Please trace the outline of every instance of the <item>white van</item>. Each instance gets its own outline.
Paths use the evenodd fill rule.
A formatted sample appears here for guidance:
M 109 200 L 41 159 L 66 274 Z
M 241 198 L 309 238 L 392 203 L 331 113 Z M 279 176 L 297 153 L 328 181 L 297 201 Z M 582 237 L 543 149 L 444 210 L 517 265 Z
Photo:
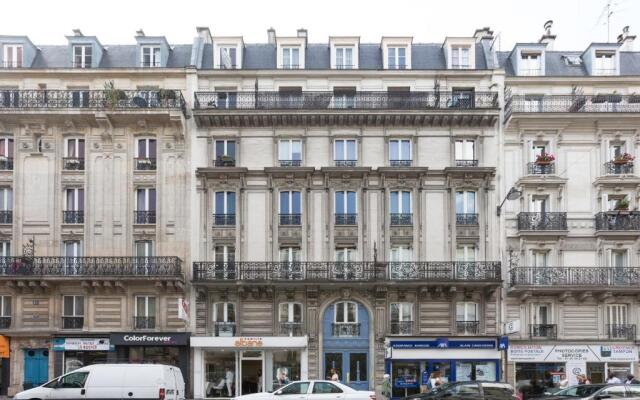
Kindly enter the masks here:
M 185 400 L 185 383 L 181 372 L 179 368 L 172 366 L 156 364 L 97 364 L 81 368 L 48 382 L 41 386 L 24 391 L 15 395 L 14 400 L 81 399 L 140 399 Z

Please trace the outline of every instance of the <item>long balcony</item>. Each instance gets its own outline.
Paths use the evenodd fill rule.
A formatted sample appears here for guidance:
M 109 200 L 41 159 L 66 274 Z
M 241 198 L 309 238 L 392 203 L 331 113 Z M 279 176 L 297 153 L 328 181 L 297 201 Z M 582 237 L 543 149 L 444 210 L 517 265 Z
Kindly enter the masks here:
M 523 288 L 538 288 L 563 290 L 567 288 L 584 289 L 588 287 L 592 290 L 603 289 L 631 289 L 640 290 L 640 268 L 634 267 L 560 267 L 548 266 L 546 267 L 516 267 L 509 270 L 510 280 L 509 284 L 512 289 Z
M 620 95 L 616 94 L 606 95 L 587 95 L 576 94 L 572 95 L 514 95 L 506 101 L 507 106 L 506 115 L 518 113 L 530 114 L 535 113 L 640 113 L 640 95 Z
M 640 234 L 640 211 L 609 211 L 607 212 L 601 212 L 596 214 L 595 219 L 595 230 L 602 232 L 614 232 L 635 231 Z
M 390 123 L 407 126 L 492 126 L 497 122 L 499 107 L 498 94 L 494 92 L 454 91 L 431 92 L 419 91 L 403 93 L 364 91 L 338 94 L 328 91 L 281 92 L 277 91 L 217 92 L 195 92 L 194 113 L 197 124 L 202 127 L 243 126 L 247 127 L 301 125 L 310 126 L 343 125 L 360 126 L 364 125 L 381 126 Z
M 517 226 L 519 231 L 540 231 L 544 232 L 553 231 L 567 231 L 567 212 L 520 212 L 518 216 Z
M 636 324 L 607 324 L 606 329 L 608 338 L 614 340 L 623 340 L 634 341 L 636 338 Z
M 198 282 L 222 283 L 244 282 L 288 282 L 295 281 L 313 283 L 353 282 L 369 283 L 400 282 L 427 283 L 457 282 L 466 283 L 501 283 L 501 262 L 479 262 L 319 262 L 193 262 L 193 281 Z
M 535 339 L 535 338 L 556 339 L 557 337 L 557 324 L 529 324 L 529 337 Z

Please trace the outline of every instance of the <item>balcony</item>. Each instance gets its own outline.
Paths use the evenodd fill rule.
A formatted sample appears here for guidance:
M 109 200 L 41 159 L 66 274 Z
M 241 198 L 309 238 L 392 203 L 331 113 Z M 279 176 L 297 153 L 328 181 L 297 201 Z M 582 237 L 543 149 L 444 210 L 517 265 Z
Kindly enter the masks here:
M 529 334 L 530 338 L 535 339 L 535 338 L 556 339 L 557 337 L 557 324 L 529 324 Z
M 390 216 L 390 225 L 393 226 L 411 226 L 413 225 L 412 220 L 412 214 L 410 213 L 391 213 Z
M 301 214 L 279 214 L 279 225 L 284 226 L 300 226 L 301 224 Z
M 634 162 L 628 161 L 623 163 L 611 161 L 604 163 L 604 175 L 615 175 L 634 174 Z
M 63 211 L 63 223 L 68 224 L 84 224 L 84 211 L 82 210 L 66 210 L 68 211 Z
M 555 174 L 555 163 L 544 164 L 533 162 L 529 162 L 527 165 L 527 171 L 528 175 L 548 175 Z
M 640 211 L 610 211 L 606 212 L 601 212 L 596 214 L 595 219 L 595 230 L 603 232 L 636 231 L 640 234 Z
M 400 335 L 409 336 L 413 335 L 413 329 L 414 321 L 392 321 L 390 324 L 390 335 Z
M 157 162 L 156 158 L 134 158 L 134 169 L 137 171 L 155 171 L 157 168 Z
M 303 336 L 303 326 L 301 322 L 279 322 L 279 336 Z
M 214 321 L 214 336 L 221 337 L 230 337 L 235 336 L 236 332 L 236 322 L 226 322 Z
M 0 278 L 9 277 L 59 278 L 66 277 L 162 277 L 182 278 L 181 261 L 178 257 L 168 256 L 160 257 L 0 257 Z
M 457 213 L 456 216 L 456 225 L 478 225 L 478 214 L 472 213 Z
M 85 168 L 85 160 L 84 158 L 74 157 L 66 157 L 64 158 L 63 159 L 63 170 L 72 171 L 83 171 Z
M 0 170 L 5 170 L 5 171 L 9 170 L 13 170 L 14 166 L 14 161 L 13 157 L 0 156 Z
M 66 329 L 75 330 L 82 329 L 84 324 L 84 317 L 82 316 L 62 316 L 62 329 Z
M 620 340 L 635 341 L 636 337 L 636 324 L 607 324 L 606 329 L 608 338 L 612 340 Z
M 300 167 L 302 164 L 302 160 L 279 160 L 279 166 L 282 167 Z
M 476 167 L 479 165 L 479 161 L 477 160 L 466 160 L 456 159 L 455 162 L 455 166 L 458 167 Z
M 142 211 L 134 211 L 134 223 L 137 224 L 155 224 L 156 222 L 156 211 L 151 211 L 146 210 Z
M 575 288 L 579 290 L 589 287 L 597 289 L 640 289 L 640 268 L 632 267 L 559 267 L 548 266 L 544 267 L 516 267 L 509 270 L 511 288 L 524 287 L 555 289 Z
M 236 165 L 236 160 L 232 158 L 228 157 L 224 157 L 223 159 L 222 157 L 214 160 L 214 166 L 217 167 L 235 167 Z
M 335 166 L 338 167 L 356 167 L 357 165 L 357 160 L 335 160 Z
M 155 329 L 156 325 L 156 319 L 155 317 L 143 316 L 134 316 L 133 319 L 134 325 L 134 329 L 137 330 L 150 330 Z
M 548 113 L 640 113 L 640 95 L 620 95 L 616 94 L 606 95 L 588 95 L 575 94 L 571 95 L 543 95 L 539 96 L 527 95 L 514 95 L 509 99 L 506 100 L 506 114 L 509 115 L 519 113 L 525 114 Z
M 0 316 L 0 329 L 7 330 L 5 329 L 10 329 L 11 325 L 12 317 L 10 316 Z
M 389 165 L 392 167 L 411 167 L 412 165 L 412 160 L 389 160 Z
M 360 336 L 360 323 L 332 323 L 332 336 L 337 337 L 356 337 Z
M 351 214 L 335 214 L 335 225 L 357 225 L 357 214 L 353 213 Z
M 236 224 L 236 214 L 213 214 L 214 225 L 217 226 L 235 226 Z
M 567 231 L 567 212 L 522 212 L 518 214 L 518 219 L 517 226 L 519 231 L 534 231 L 532 232 L 540 231 L 544 232 L 555 231 Z
M 352 92 L 347 96 L 329 91 L 306 91 L 297 93 L 274 91 L 262 91 L 226 92 L 196 92 L 194 102 L 194 116 L 199 127 L 226 127 L 307 126 L 345 125 L 350 126 L 380 126 L 386 124 L 409 126 L 494 126 L 499 116 L 498 92 L 448 91 L 429 92 L 419 91 L 402 93 L 386 92 Z
M 478 335 L 480 332 L 480 321 L 456 321 L 456 333 L 460 335 Z
M 12 215 L 12 210 L 0 210 L 0 224 L 12 224 L 13 220 Z

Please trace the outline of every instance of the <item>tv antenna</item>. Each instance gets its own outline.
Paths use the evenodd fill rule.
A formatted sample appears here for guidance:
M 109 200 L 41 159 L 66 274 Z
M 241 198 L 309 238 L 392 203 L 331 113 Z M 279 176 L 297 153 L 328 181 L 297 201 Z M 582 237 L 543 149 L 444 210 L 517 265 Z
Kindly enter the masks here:
M 611 26 L 611 17 L 616 14 L 624 10 L 618 9 L 618 6 L 626 2 L 628 0 L 606 0 L 606 3 L 600 14 L 596 23 L 596 25 L 607 25 L 607 42 L 611 42 L 610 30 Z

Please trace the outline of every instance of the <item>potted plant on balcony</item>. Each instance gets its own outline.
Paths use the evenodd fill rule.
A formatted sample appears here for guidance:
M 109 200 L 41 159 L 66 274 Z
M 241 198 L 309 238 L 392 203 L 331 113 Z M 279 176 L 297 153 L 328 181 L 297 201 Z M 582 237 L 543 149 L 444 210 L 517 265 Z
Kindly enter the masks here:
M 615 211 L 628 211 L 629 209 L 630 203 L 627 197 L 624 198 L 620 200 L 618 200 L 614 208 Z
M 114 81 L 109 81 L 104 84 L 105 99 L 104 104 L 106 107 L 113 108 L 118 105 L 121 100 L 127 100 L 127 95 L 123 90 L 115 88 Z
M 534 162 L 538 165 L 548 165 L 554 162 L 555 161 L 555 157 L 553 154 L 549 153 L 543 153 L 536 156 L 536 161 Z
M 159 89 L 157 93 L 158 97 L 163 104 L 171 103 L 177 99 L 176 92 L 173 90 L 163 89 Z
M 631 162 L 636 158 L 631 155 L 631 154 L 625 152 L 625 153 L 618 155 L 617 154 L 612 162 L 616 165 L 623 165 L 627 164 Z

